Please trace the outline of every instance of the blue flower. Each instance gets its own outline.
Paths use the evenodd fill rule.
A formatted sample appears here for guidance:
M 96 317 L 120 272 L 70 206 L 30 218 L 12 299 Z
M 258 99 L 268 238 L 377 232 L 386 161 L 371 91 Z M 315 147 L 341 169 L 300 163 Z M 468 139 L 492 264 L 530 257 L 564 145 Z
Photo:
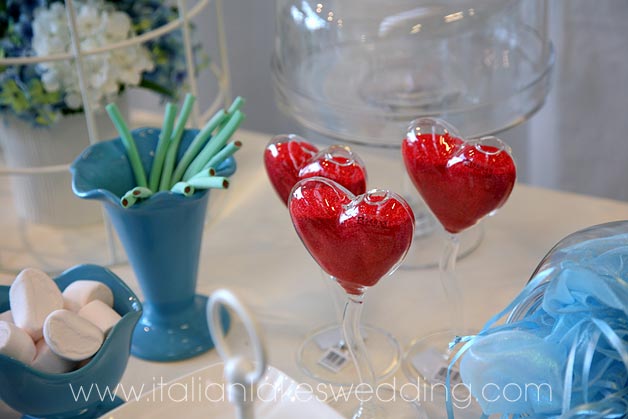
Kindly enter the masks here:
M 0 113 L 14 115 L 35 125 L 51 125 L 62 115 L 77 112 L 66 105 L 63 92 L 47 92 L 42 82 L 43 66 L 33 65 L 0 66 Z M 144 43 L 155 65 L 152 71 L 143 73 L 139 86 L 159 93 L 164 99 L 177 100 L 184 87 L 187 77 L 185 62 L 183 37 L 181 31 L 177 30 Z M 63 0 L 0 0 L 0 57 L 23 57 L 36 55 L 32 47 L 33 35 L 33 22 L 36 10 L 40 7 L 48 7 L 54 3 L 63 3 Z M 165 5 L 163 1 L 153 0 L 106 0 L 106 3 L 127 14 L 131 19 L 133 30 L 139 35 L 160 27 L 178 18 L 177 8 Z M 194 44 L 193 49 L 198 70 L 206 60 L 200 52 L 201 48 L 200 44 Z M 120 86 L 123 91 L 125 86 Z

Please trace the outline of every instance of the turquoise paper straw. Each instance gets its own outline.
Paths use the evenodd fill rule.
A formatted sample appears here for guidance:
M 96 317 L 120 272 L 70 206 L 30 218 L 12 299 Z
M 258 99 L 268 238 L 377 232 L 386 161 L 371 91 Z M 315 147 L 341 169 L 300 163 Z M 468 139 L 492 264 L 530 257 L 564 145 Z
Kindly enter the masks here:
M 239 96 L 234 99 L 234 100 L 227 111 L 229 115 L 233 114 L 235 111 L 240 109 L 245 103 L 245 99 L 240 96 Z
M 131 207 L 132 206 L 136 203 L 137 199 L 132 195 L 131 191 L 128 191 L 120 200 L 120 204 L 125 208 Z
M 183 106 L 175 127 L 167 152 L 161 178 L 159 190 L 166 190 L 170 189 L 170 184 L 173 171 L 179 146 L 186 123 L 196 98 L 191 94 L 187 94 L 185 98 Z
M 205 166 L 216 153 L 223 148 L 225 144 L 237 129 L 246 116 L 241 111 L 236 110 L 226 124 L 205 146 L 189 166 L 185 172 L 182 180 L 186 181 L 202 170 Z
M 207 189 L 211 188 L 220 189 L 225 189 L 229 187 L 229 183 L 228 179 L 224 177 L 214 176 L 201 176 L 191 178 L 187 183 L 197 189 Z
M 193 195 L 195 191 L 195 188 L 189 184 L 185 182 L 178 182 L 171 188 L 171 192 L 181 194 L 187 197 Z
M 234 141 L 227 144 L 207 162 L 203 169 L 216 168 L 225 160 L 236 152 L 241 148 L 242 144 L 240 141 Z
M 149 187 L 152 191 L 158 190 L 160 178 L 162 174 L 163 167 L 170 140 L 173 130 L 174 121 L 176 116 L 177 106 L 171 103 L 166 104 L 164 119 L 160 135 L 158 144 L 156 148 L 154 159 L 150 174 Z
M 147 182 L 145 172 L 141 162 L 135 142 L 132 135 L 122 117 L 118 108 L 114 102 L 106 106 L 106 110 L 110 117 L 119 134 L 126 151 L 129 160 L 138 186 L 147 187 Z
M 196 136 L 180 160 L 171 179 L 171 183 L 177 183 L 181 178 L 189 165 L 205 145 L 213 132 L 222 122 L 228 118 L 227 114 L 222 110 L 220 110 L 211 118 Z
M 153 195 L 153 193 L 150 189 L 142 187 L 136 187 L 131 190 L 132 191 L 126 192 L 131 194 L 136 198 L 147 198 Z

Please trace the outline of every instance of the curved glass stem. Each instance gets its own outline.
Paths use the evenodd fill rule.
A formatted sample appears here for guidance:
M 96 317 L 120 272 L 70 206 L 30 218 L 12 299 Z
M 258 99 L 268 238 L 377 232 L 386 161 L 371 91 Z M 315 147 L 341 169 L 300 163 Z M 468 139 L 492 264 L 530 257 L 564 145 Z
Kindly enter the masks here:
M 360 327 L 364 296 L 349 295 L 344 310 L 342 323 L 344 336 L 349 352 L 357 372 L 360 384 L 356 391 L 358 397 L 360 401 L 360 406 L 353 416 L 353 419 L 371 419 L 376 417 L 375 410 L 375 403 L 373 400 L 373 395 L 376 389 L 376 379 L 372 365 L 368 357 L 367 352 L 361 332 Z M 370 394 L 365 394 L 362 392 L 370 392 Z
M 463 306 L 463 301 L 457 279 L 455 270 L 459 247 L 459 235 L 455 234 L 449 234 L 439 263 L 440 276 L 441 282 L 447 301 L 448 308 L 451 316 L 451 328 L 457 336 L 462 333 L 464 329 Z
M 338 325 L 342 325 L 343 313 L 344 299 L 344 295 L 340 295 L 341 292 L 336 284 L 336 278 L 328 274 L 322 269 L 320 271 L 323 279 L 325 283 L 333 303 L 334 311 Z

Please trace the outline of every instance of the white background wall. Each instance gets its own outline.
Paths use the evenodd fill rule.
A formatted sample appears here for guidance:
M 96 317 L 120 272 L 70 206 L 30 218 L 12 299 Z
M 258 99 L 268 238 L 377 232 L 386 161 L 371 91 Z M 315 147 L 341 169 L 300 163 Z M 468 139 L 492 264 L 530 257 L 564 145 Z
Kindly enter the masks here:
M 527 123 L 503 134 L 503 138 L 513 146 L 522 181 L 540 186 L 624 200 L 628 200 L 628 0 L 549 0 L 551 5 L 551 30 L 557 53 L 553 87 L 544 108 Z M 233 92 L 247 98 L 245 128 L 269 133 L 300 132 L 298 126 L 278 111 L 274 103 L 270 72 L 270 60 L 273 44 L 274 22 L 274 2 L 270 0 L 225 0 L 224 18 L 226 23 Z

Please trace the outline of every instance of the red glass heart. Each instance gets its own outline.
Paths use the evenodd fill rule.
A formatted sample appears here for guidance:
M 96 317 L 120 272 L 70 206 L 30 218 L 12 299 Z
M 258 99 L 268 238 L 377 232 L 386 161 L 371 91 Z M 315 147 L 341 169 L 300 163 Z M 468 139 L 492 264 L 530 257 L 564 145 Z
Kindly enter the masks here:
M 290 192 L 299 179 L 299 170 L 319 151 L 316 147 L 297 135 L 281 135 L 273 138 L 266 148 L 264 154 L 264 163 L 269 178 L 275 190 L 285 204 L 287 204 Z
M 443 122 L 429 117 L 413 122 L 402 144 L 402 155 L 408 174 L 425 202 L 447 231 L 451 233 L 458 233 L 474 225 L 483 217 L 501 207 L 507 200 L 514 186 L 516 175 L 516 168 L 507 146 L 500 140 L 494 137 L 485 137 L 480 139 L 465 141 Z
M 293 223 L 298 234 L 305 246 L 316 261 L 328 274 L 334 276 L 348 293 L 358 295 L 364 292 L 365 288 L 373 286 L 385 275 L 392 272 L 402 261 L 411 245 L 414 229 L 414 216 L 408 204 L 399 196 L 388 191 L 372 190 L 356 197 L 349 191 L 337 183 L 321 177 L 315 177 L 300 181 L 293 190 L 288 206 Z
M 298 181 L 305 178 L 319 176 L 327 178 L 339 183 L 354 194 L 363 194 L 366 190 L 366 170 L 361 160 L 349 148 L 337 145 L 331 146 L 317 153 L 317 148 L 300 137 L 293 135 L 282 135 L 274 138 L 265 150 L 264 160 L 267 173 L 277 193 L 286 204 L 291 190 Z

